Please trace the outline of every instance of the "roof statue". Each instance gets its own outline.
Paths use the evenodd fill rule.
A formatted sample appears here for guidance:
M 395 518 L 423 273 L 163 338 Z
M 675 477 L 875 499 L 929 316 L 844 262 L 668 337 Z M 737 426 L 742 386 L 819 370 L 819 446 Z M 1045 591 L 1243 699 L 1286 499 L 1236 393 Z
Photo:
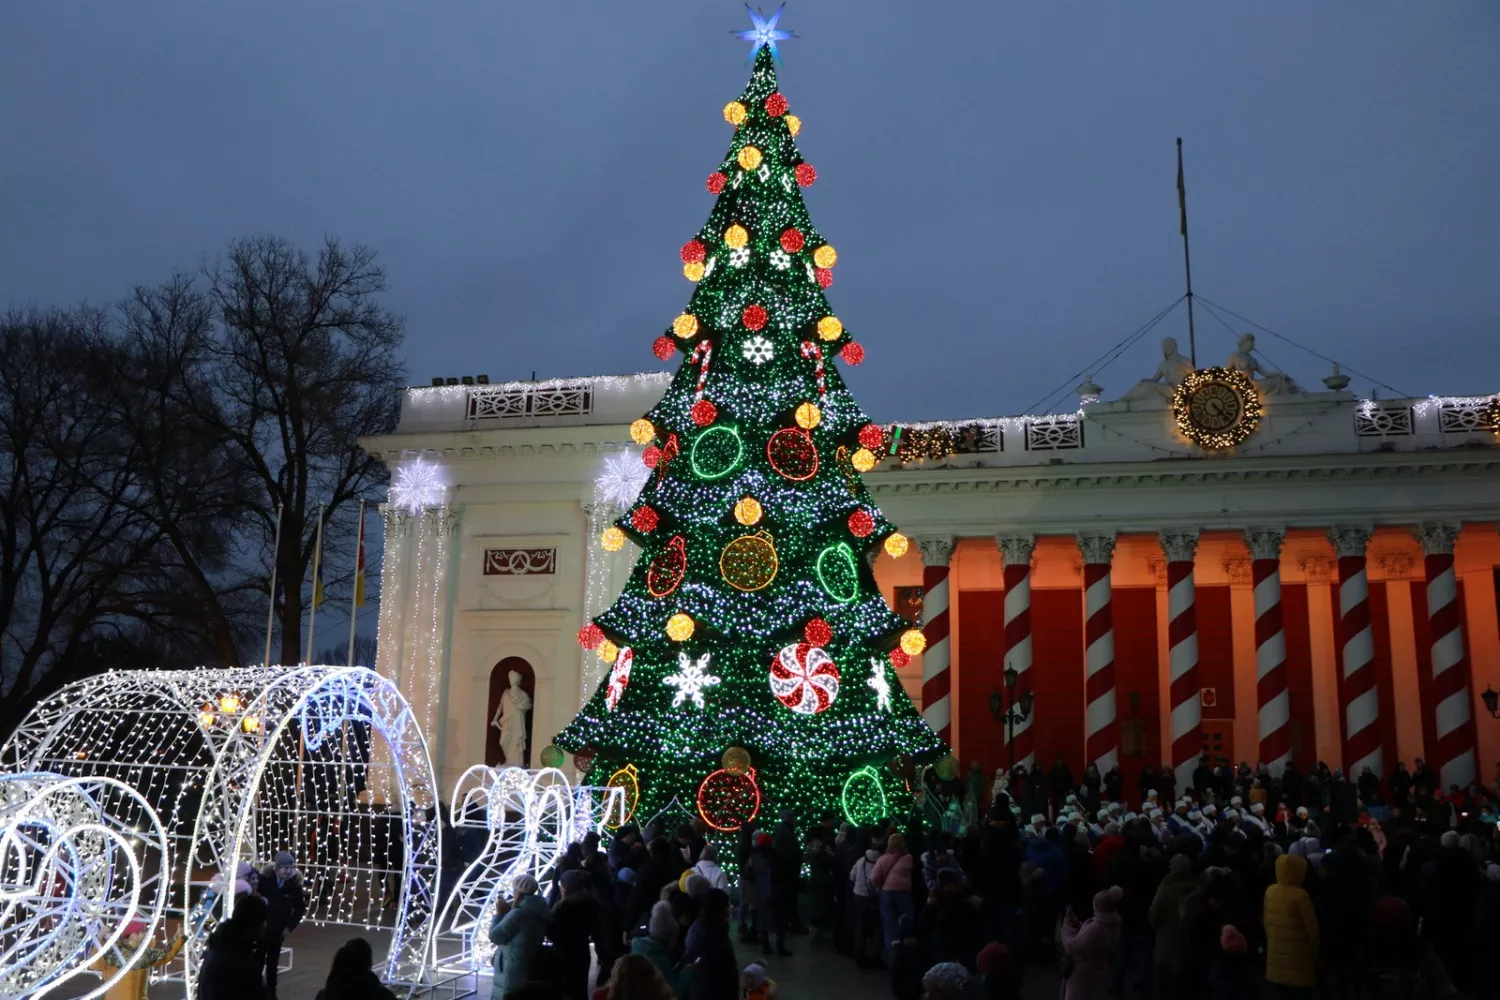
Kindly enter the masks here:
M 1183 378 L 1193 370 L 1193 365 L 1187 357 L 1179 353 L 1177 341 L 1172 337 L 1165 337 L 1162 342 L 1163 360 L 1150 378 L 1141 380 L 1120 398 L 1127 401 L 1170 401 L 1173 391 Z
M 1253 334 L 1247 332 L 1240 335 L 1236 343 L 1236 349 L 1230 356 L 1226 364 L 1227 368 L 1245 373 L 1255 380 L 1262 392 L 1268 395 L 1284 395 L 1303 391 L 1290 377 L 1282 372 L 1265 368 L 1254 356 L 1255 338 Z

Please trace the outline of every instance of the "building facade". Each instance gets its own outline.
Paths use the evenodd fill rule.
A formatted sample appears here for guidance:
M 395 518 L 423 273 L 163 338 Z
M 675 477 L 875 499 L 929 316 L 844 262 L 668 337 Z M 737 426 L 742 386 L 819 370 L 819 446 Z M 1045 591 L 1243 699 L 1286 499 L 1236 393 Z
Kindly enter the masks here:
M 1226 760 L 1389 770 L 1395 760 L 1422 757 L 1450 783 L 1488 777 L 1500 754 L 1500 726 L 1486 710 L 1481 692 L 1500 685 L 1500 448 L 1495 397 L 1359 400 L 1346 391 L 1303 392 L 1269 372 L 1244 395 L 1216 369 L 1144 381 L 1119 402 L 1087 402 L 1075 413 L 891 426 L 884 460 L 864 476 L 882 510 L 915 542 L 900 559 L 881 554 L 873 572 L 896 612 L 922 618 L 930 645 L 901 675 L 906 690 L 962 760 L 990 768 L 1015 760 L 1118 763 L 1130 780 L 1147 761 L 1187 770 L 1203 750 Z M 596 541 L 641 482 L 627 427 L 667 386 L 665 373 L 487 385 L 447 385 L 407 390 L 397 431 L 362 443 L 393 468 L 392 500 L 386 506 L 378 669 L 401 684 L 425 724 L 444 785 L 470 764 L 501 762 L 496 711 L 512 672 L 530 697 L 529 764 L 592 692 L 607 670 L 574 640 L 579 627 L 610 605 L 636 562 L 633 546 L 607 554 Z M 997 718 L 1025 691 L 1034 707 L 1010 737 Z

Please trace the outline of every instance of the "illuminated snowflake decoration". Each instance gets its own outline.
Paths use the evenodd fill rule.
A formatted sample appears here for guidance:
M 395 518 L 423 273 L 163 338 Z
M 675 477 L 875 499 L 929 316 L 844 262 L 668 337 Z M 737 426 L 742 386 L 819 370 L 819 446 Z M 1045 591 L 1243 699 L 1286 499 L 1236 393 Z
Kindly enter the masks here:
M 791 265 L 791 260 L 788 254 L 784 250 L 777 249 L 770 254 L 769 259 L 773 267 L 781 272 L 789 269 Z
M 773 56 L 780 61 L 776 42 L 796 38 L 794 34 L 778 27 L 778 21 L 784 9 L 784 3 L 768 17 L 760 10 L 751 8 L 746 3 L 746 8 L 752 20 L 752 28 L 734 32 L 737 37 L 752 44 L 751 56 L 752 60 L 761 47 L 769 48 Z
M 390 505 L 415 514 L 428 507 L 441 506 L 444 501 L 446 488 L 442 480 L 440 467 L 419 458 L 410 463 L 399 467 L 394 472 L 388 493 L 388 501 Z
M 772 358 L 774 351 L 772 343 L 764 336 L 757 335 L 744 340 L 742 347 L 742 356 L 751 363 L 758 366 L 767 362 Z
M 741 268 L 748 264 L 751 254 L 750 249 L 742 248 L 733 249 L 730 253 L 729 262 L 732 267 Z
M 652 473 L 652 469 L 645 465 L 638 454 L 629 449 L 606 456 L 603 461 L 601 470 L 595 481 L 596 490 L 603 499 L 619 508 L 624 509 L 633 505 L 637 497 Z
M 885 659 L 878 657 L 869 657 L 872 668 L 871 675 L 866 684 L 875 691 L 877 696 L 877 708 L 881 711 L 890 711 L 892 707 L 891 694 L 891 688 L 885 672 Z
M 711 654 L 706 653 L 695 661 L 684 652 L 679 654 L 679 672 L 663 677 L 663 683 L 677 690 L 671 707 L 678 707 L 690 698 L 696 708 L 706 708 L 704 693 L 706 688 L 718 685 L 721 681 L 720 677 L 708 674 L 707 670 Z

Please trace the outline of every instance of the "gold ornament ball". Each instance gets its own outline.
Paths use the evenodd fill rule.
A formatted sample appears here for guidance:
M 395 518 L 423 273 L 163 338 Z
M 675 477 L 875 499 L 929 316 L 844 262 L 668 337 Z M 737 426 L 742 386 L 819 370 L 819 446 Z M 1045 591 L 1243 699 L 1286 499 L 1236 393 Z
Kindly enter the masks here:
M 748 113 L 745 105 L 737 101 L 733 101 L 725 105 L 723 112 L 725 120 L 736 127 L 742 123 L 746 118 Z
M 795 419 L 798 426 L 805 430 L 809 430 L 818 426 L 821 421 L 821 410 L 817 405 L 809 401 L 801 404 L 795 409 Z
M 743 248 L 748 243 L 748 231 L 737 223 L 732 225 L 724 232 L 724 241 L 726 245 L 733 249 Z
M 219 710 L 225 714 L 233 714 L 238 713 L 241 707 L 241 703 L 239 697 L 233 693 L 220 698 L 219 705 Z
M 613 663 L 617 658 L 619 654 L 619 648 L 611 641 L 605 638 L 596 649 L 597 654 L 600 660 L 607 663 Z
M 695 629 L 695 622 L 690 616 L 681 612 L 672 615 L 668 620 L 665 627 L 666 634 L 671 640 L 682 643 L 693 636 Z
M 833 341 L 842 335 L 844 329 L 840 320 L 833 316 L 825 316 L 817 323 L 817 331 L 820 338 L 826 341 Z
M 851 464 L 855 470 L 862 473 L 870 471 L 876 464 L 875 455 L 868 449 L 859 447 L 850 458 Z
M 731 774 L 739 776 L 747 773 L 751 767 L 752 761 L 749 752 L 744 748 L 736 746 L 727 749 L 722 758 L 723 768 Z
M 688 261 L 683 266 L 683 273 L 687 280 L 695 283 L 701 280 L 705 271 L 705 266 L 703 262 L 699 261 Z
M 752 526 L 758 523 L 763 515 L 762 505 L 754 497 L 746 496 L 736 503 L 734 509 L 734 516 L 737 522 L 746 526 Z
M 885 539 L 884 546 L 886 553 L 894 558 L 898 558 L 904 555 L 909 549 L 909 539 L 898 532 L 892 534 Z
M 258 733 L 261 729 L 261 724 L 259 719 L 253 715 L 246 715 L 242 720 L 241 727 L 244 732 L 253 734 Z
M 779 569 L 779 559 L 771 537 L 765 530 L 735 539 L 725 546 L 721 554 L 720 567 L 721 574 L 727 583 L 741 591 L 752 592 L 763 589 L 773 581 Z
M 837 253 L 831 245 L 824 244 L 816 249 L 813 254 L 814 262 L 817 267 L 826 269 L 831 268 L 836 264 L 838 257 Z
M 624 533 L 620 528 L 611 526 L 601 534 L 600 543 L 604 551 L 615 552 L 623 548 L 626 540 Z
M 797 116 L 792 114 L 788 114 L 784 116 L 791 135 L 795 136 L 800 132 L 801 124 L 801 119 Z
M 698 320 L 691 314 L 683 313 L 674 320 L 672 327 L 674 334 L 680 338 L 686 339 L 695 335 L 699 328 Z
M 753 171 L 760 166 L 763 158 L 760 150 L 753 146 L 744 146 L 738 154 L 737 161 L 741 168 L 747 171 Z
M 630 434 L 632 439 L 636 444 L 645 445 L 654 440 L 656 433 L 653 423 L 649 419 L 641 418 L 633 422 L 630 427 Z
M 913 628 L 906 631 L 902 634 L 900 641 L 900 647 L 907 654 L 913 656 L 921 654 L 926 647 L 927 643 L 925 636 L 921 630 Z

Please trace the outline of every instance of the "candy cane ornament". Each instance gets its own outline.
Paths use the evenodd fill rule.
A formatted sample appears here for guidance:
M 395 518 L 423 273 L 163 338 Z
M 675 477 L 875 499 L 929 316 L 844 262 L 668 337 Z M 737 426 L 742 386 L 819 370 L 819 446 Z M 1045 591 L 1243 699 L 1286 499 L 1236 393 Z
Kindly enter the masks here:
M 629 682 L 629 678 L 633 662 L 633 650 L 629 647 L 624 647 L 620 649 L 610 673 L 606 695 L 606 704 L 609 711 L 613 711 L 618 705 L 624 694 Z
M 815 374 L 817 387 L 819 394 L 826 394 L 826 384 L 824 358 L 821 346 L 811 341 L 803 341 L 801 345 L 801 353 L 803 357 L 815 359 Z
M 690 356 L 690 362 L 699 364 L 699 374 L 696 385 L 694 401 L 701 400 L 704 396 L 706 381 L 708 376 L 712 350 L 711 342 L 705 339 L 696 346 Z

